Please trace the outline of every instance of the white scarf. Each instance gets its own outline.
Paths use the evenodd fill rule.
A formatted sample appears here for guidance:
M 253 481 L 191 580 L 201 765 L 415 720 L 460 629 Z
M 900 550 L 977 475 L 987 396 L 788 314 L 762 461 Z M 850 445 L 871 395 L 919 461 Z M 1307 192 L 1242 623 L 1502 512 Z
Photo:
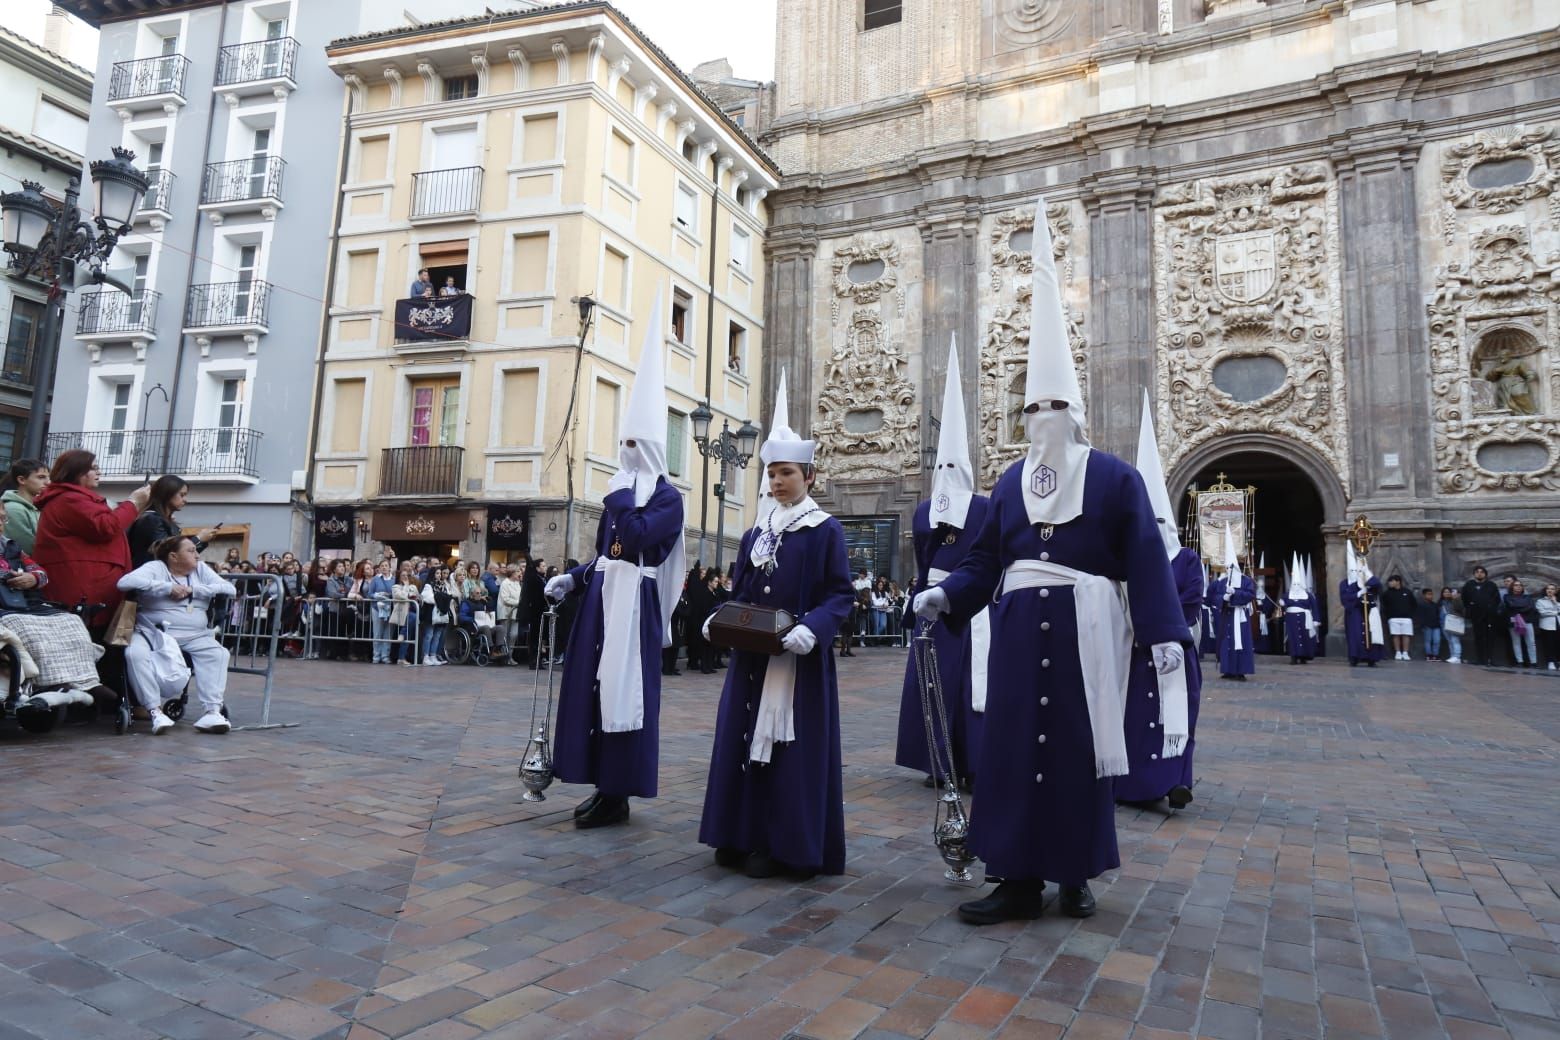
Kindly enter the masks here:
M 794 742 L 794 704 L 797 658 L 788 652 L 768 659 L 750 746 L 750 761 L 768 764 L 775 744 Z M 772 570 L 780 565 L 779 552 L 786 532 L 821 525 L 830 515 L 819 508 L 809 495 L 789 506 L 777 505 L 754 540 L 750 558 L 754 566 Z M 764 544 L 764 551 L 760 553 L 760 543 Z
M 1022 468 L 1022 490 L 1026 513 L 1031 524 L 1064 524 L 1082 514 L 1086 468 L 1091 448 L 1082 430 L 1082 409 L 1072 404 L 1064 411 L 1051 409 L 1049 401 L 1041 401 L 1039 412 L 1025 413 L 1024 424 L 1030 440 L 1030 446 Z

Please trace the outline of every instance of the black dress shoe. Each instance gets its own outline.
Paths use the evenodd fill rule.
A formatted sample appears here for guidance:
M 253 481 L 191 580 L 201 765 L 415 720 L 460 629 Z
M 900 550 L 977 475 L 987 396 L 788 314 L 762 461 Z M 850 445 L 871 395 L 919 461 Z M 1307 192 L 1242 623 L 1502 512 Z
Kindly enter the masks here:
M 1062 914 L 1074 918 L 1087 918 L 1094 915 L 1096 907 L 1095 900 L 1087 884 L 1079 886 L 1061 886 L 1059 903 Z
M 929 789 L 937 786 L 936 782 L 933 776 L 929 774 L 922 780 L 922 786 Z
M 1187 786 L 1178 784 L 1172 787 L 1167 796 L 1167 800 L 1170 806 L 1175 809 L 1181 809 L 1188 805 L 1194 800 L 1192 791 Z
M 575 808 L 573 812 L 574 819 L 578 819 L 590 812 L 598 803 L 602 797 L 602 793 L 598 790 L 577 806 Z
M 597 804 L 575 820 L 577 829 L 592 829 L 627 822 L 629 818 L 628 798 L 602 794 Z
M 731 869 L 739 869 L 745 866 L 749 853 L 745 850 L 725 847 L 715 849 L 715 861 L 718 866 Z
M 784 865 L 765 853 L 755 852 L 747 857 L 745 865 L 745 873 L 749 878 L 762 879 L 778 876 L 785 871 Z
M 1012 920 L 1028 920 L 1040 917 L 1044 906 L 1044 881 L 1002 880 L 990 896 L 959 905 L 958 912 L 960 919 L 969 924 L 982 926 Z

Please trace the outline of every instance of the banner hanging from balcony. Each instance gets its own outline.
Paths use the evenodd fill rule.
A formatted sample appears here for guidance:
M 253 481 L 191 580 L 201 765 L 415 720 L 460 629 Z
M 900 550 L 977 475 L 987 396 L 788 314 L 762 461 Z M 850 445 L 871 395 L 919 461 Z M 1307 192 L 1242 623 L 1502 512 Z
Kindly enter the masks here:
M 472 297 L 467 294 L 447 297 L 397 300 L 395 309 L 396 341 L 427 342 L 465 340 L 470 336 Z
M 524 506 L 489 505 L 487 512 L 487 544 L 489 548 L 516 551 L 529 551 L 529 508 Z
M 355 531 L 356 521 L 355 510 L 350 507 L 316 507 L 314 520 L 315 532 L 315 545 L 317 550 L 353 550 L 355 546 Z

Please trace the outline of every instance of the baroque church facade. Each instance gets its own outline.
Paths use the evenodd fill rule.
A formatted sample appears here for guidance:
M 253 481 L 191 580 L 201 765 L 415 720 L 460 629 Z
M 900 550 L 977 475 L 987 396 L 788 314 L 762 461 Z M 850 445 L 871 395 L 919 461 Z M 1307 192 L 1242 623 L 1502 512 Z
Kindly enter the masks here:
M 1560 581 L 1560 0 L 781 0 L 773 118 L 763 139 L 786 176 L 770 202 L 767 381 L 788 369 L 793 401 L 815 404 L 792 424 L 820 441 L 821 503 L 859 530 L 860 558 L 902 581 L 910 576 L 910 515 L 926 492 L 950 337 L 958 340 L 979 484 L 986 489 L 1024 449 L 1021 423 L 1035 198 L 1043 194 L 1094 446 L 1132 458 L 1144 389 L 1149 390 L 1173 498 L 1219 479 L 1255 489 L 1255 545 L 1277 563 L 1296 551 L 1315 556 L 1318 590 L 1335 603 L 1348 524 L 1364 514 L 1383 532 L 1370 561 L 1378 575 L 1402 571 L 1412 586 L 1458 583 L 1473 565 Z

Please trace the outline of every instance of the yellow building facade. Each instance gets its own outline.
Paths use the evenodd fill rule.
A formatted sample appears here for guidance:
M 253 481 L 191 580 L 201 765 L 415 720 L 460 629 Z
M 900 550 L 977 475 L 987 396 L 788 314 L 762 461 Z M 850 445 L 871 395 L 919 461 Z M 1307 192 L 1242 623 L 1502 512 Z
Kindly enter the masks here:
M 774 164 L 657 49 L 611 7 L 601 3 L 456 21 L 338 40 L 328 50 L 331 67 L 349 88 L 338 219 L 332 230 L 327 319 L 308 483 L 311 502 L 341 519 L 348 507 L 363 556 L 389 544 L 401 553 L 503 559 L 525 544 L 550 562 L 591 554 L 600 500 L 616 467 L 618 428 L 658 294 L 667 320 L 653 345 L 664 350 L 668 389 L 668 453 L 673 482 L 688 495 L 689 558 L 713 559 L 719 504 L 707 491 L 721 476 L 696 449 L 688 416 L 701 401 L 733 428 L 760 415 L 765 197 L 779 178 Z M 756 511 L 757 463 L 728 483 L 724 522 L 728 557 Z M 429 270 L 435 298 L 413 297 L 420 269 Z

